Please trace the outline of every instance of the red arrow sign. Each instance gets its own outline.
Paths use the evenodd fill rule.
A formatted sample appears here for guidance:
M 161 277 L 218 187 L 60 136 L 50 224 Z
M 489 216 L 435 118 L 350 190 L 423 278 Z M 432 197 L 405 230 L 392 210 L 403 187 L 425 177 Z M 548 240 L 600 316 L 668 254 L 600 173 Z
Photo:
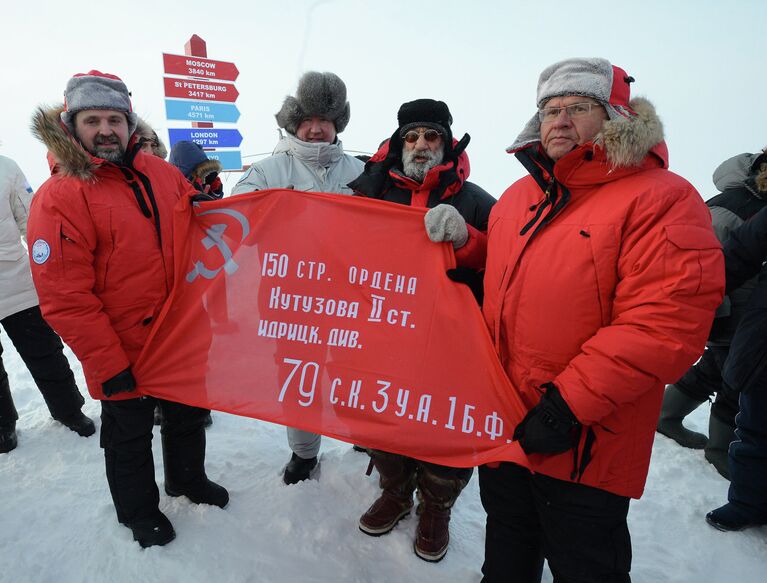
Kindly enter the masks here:
M 200 57 L 168 54 L 163 53 L 164 70 L 165 74 L 198 77 L 212 79 L 233 81 L 237 79 L 239 72 L 234 63 L 230 62 L 218 61 Z
M 225 83 L 214 81 L 164 77 L 165 96 L 167 97 L 200 100 L 205 101 L 230 102 L 235 102 L 239 94 L 234 84 Z

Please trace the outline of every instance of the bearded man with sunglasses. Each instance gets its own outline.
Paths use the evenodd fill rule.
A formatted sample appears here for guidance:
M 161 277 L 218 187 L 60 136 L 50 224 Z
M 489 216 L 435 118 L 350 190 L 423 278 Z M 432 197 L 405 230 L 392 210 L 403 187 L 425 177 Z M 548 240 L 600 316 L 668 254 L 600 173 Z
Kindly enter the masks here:
M 469 141 L 468 133 L 459 141 L 454 140 L 451 131 L 452 117 L 446 104 L 432 99 L 420 99 L 401 105 L 398 114 L 399 127 L 392 136 L 366 164 L 364 173 L 349 185 L 356 194 L 402 204 L 430 209 L 425 215 L 425 225 L 430 239 L 436 242 L 447 241 L 453 243 L 459 268 L 451 271 L 451 278 L 468 283 L 481 302 L 481 276 L 479 271 L 484 265 L 488 215 L 496 200 L 477 185 L 468 182 L 469 164 L 465 149 Z M 448 551 L 450 510 L 472 474 L 472 468 L 449 468 L 378 450 L 370 450 L 371 461 L 379 472 L 382 494 L 359 520 L 359 530 L 373 537 L 389 533 L 401 518 L 408 515 L 413 505 L 413 494 L 417 489 L 419 521 L 414 546 L 416 555 L 427 561 L 440 561 Z
M 631 545 L 627 522 L 630 498 L 639 498 L 643 492 L 665 383 L 675 382 L 701 354 L 724 287 L 723 259 L 707 207 L 693 186 L 668 170 L 668 155 L 661 123 L 647 99 L 630 99 L 630 76 L 604 59 L 570 59 L 547 67 L 538 79 L 537 111 L 510 148 L 530 174 L 507 189 L 491 213 L 483 312 L 499 357 L 515 390 L 530 411 L 513 432 L 528 456 L 531 471 L 513 463 L 479 467 L 481 501 L 487 513 L 484 582 L 540 582 L 545 557 L 556 582 L 630 582 Z

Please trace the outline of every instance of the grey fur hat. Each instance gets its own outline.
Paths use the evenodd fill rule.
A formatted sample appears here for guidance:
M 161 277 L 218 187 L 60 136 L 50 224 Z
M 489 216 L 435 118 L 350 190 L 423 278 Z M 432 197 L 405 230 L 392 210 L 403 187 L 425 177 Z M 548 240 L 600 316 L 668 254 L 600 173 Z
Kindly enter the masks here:
M 65 91 L 65 108 L 60 118 L 74 136 L 74 116 L 80 111 L 94 109 L 116 110 L 125 113 L 127 119 L 130 136 L 135 131 L 137 124 L 137 115 L 133 112 L 129 92 L 124 82 L 117 76 L 91 69 L 88 73 L 75 74 L 68 82 Z
M 346 85 L 335 73 L 310 71 L 304 74 L 299 81 L 296 97 L 287 95 L 280 110 L 275 116 L 279 127 L 283 128 L 291 134 L 295 135 L 298 125 L 307 117 L 321 117 L 334 122 L 336 132 L 341 133 L 348 124 L 350 117 L 350 106 L 346 98 Z

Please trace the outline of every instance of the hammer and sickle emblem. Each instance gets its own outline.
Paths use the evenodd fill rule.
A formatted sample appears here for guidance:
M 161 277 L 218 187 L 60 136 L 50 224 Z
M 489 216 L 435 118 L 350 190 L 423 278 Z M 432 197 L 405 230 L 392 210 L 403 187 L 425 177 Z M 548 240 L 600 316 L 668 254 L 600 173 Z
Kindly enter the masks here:
M 223 224 L 213 224 L 205 230 L 207 236 L 201 241 L 206 250 L 216 247 L 221 254 L 224 260 L 223 266 L 213 269 L 209 269 L 199 260 L 194 263 L 194 268 L 186 276 L 186 282 L 191 283 L 199 276 L 208 279 L 212 279 L 223 269 L 228 276 L 236 272 L 239 266 L 233 259 L 233 255 L 231 249 L 223 239 L 223 235 L 229 225 Z M 221 209 L 202 212 L 197 216 L 212 214 L 223 214 L 234 218 L 240 223 L 242 232 L 241 243 L 249 235 L 249 225 L 245 216 L 238 212 L 230 209 Z

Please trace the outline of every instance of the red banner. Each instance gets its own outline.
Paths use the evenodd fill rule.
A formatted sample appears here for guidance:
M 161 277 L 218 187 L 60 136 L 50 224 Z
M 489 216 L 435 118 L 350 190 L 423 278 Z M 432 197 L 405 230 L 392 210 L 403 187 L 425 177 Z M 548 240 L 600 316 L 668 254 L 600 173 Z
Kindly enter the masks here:
M 194 206 L 190 214 L 187 201 L 181 202 L 175 216 L 175 286 L 134 371 L 142 391 L 158 397 L 270 421 L 441 464 L 468 467 L 502 459 L 527 464 L 518 444 L 511 441 L 513 430 L 525 411 L 498 362 L 478 306 L 466 286 L 449 281 L 444 272 L 455 264 L 451 245 L 430 243 L 423 227 L 423 210 L 361 198 L 273 189 Z

